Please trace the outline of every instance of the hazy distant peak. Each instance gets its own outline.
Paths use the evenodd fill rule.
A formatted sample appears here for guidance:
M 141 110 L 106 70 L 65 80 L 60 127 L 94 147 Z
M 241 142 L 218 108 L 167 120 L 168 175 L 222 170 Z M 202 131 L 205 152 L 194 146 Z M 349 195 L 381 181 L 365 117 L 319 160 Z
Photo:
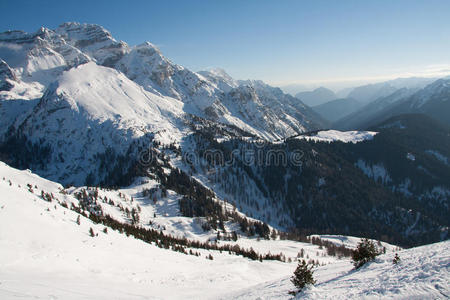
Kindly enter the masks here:
M 318 105 L 334 100 L 338 98 L 334 92 L 324 87 L 319 87 L 312 91 L 302 92 L 296 94 L 295 97 L 299 99 L 309 106 L 314 106 Z
M 382 83 L 369 84 L 357 87 L 350 92 L 348 96 L 364 103 L 369 103 L 381 97 L 387 96 L 393 93 L 398 89 L 387 82 L 380 82 Z
M 327 93 L 329 94 L 334 92 L 332 91 L 331 90 L 324 87 L 320 87 L 315 89 L 314 88 L 313 92 L 320 93 Z

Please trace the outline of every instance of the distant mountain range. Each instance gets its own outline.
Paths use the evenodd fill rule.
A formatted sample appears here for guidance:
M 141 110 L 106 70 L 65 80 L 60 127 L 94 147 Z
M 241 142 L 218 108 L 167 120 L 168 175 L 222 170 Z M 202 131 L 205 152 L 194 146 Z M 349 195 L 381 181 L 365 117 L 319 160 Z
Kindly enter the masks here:
M 444 124 L 450 125 L 450 92 L 450 79 L 442 79 L 434 82 L 422 89 L 404 88 L 397 90 L 393 93 L 385 97 L 381 97 L 361 108 L 357 111 L 337 121 L 333 124 L 333 128 L 348 130 L 351 129 L 364 129 L 381 122 L 391 117 L 403 114 L 418 113 L 425 114 L 438 120 Z
M 380 110 L 385 104 L 394 102 L 394 99 L 399 100 L 398 96 L 403 93 L 407 90 L 412 93 L 422 88 L 436 80 L 431 78 L 420 78 L 412 77 L 410 78 L 400 78 L 384 82 L 359 86 L 354 88 L 350 88 L 345 92 L 341 91 L 336 94 L 332 91 L 323 87 L 318 88 L 312 91 L 296 93 L 296 97 L 309 105 L 326 120 L 332 122 L 341 121 L 338 119 L 344 119 L 337 125 L 339 127 L 346 117 L 351 118 L 351 114 L 357 110 L 357 119 L 364 120 L 368 114 L 372 113 L 373 109 Z M 354 124 L 350 122 L 346 128 L 351 128 Z M 366 104 L 367 108 L 358 110 Z M 372 105 L 373 101 L 377 104 Z

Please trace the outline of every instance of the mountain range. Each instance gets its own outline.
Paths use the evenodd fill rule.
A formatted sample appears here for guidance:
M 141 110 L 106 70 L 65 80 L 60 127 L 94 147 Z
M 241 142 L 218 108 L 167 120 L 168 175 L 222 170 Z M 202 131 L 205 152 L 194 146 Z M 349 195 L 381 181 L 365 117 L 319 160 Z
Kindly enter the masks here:
M 324 87 L 292 96 L 259 80 L 237 80 L 220 68 L 195 72 L 172 62 L 154 45 L 148 42 L 135 46 L 117 40 L 104 28 L 95 24 L 65 23 L 55 29 L 41 28 L 34 33 L 11 31 L 0 33 L 0 246 L 4 250 L 0 258 L 0 298 L 131 299 L 154 298 L 236 299 L 289 298 L 292 286 L 288 277 L 303 258 L 316 269 L 317 286 L 309 288 L 297 295 L 297 299 L 386 297 L 435 298 L 448 296 L 448 258 L 450 218 L 450 79 L 401 79 L 358 87 L 342 98 Z M 359 241 L 358 237 L 373 238 L 382 255 L 358 270 L 354 270 L 350 258 Z M 394 252 L 402 257 L 400 263 L 393 265 Z
M 419 113 L 427 115 L 439 121 L 444 124 L 450 125 L 450 118 L 448 118 L 450 111 L 450 92 L 449 87 L 450 83 L 450 79 L 441 79 L 433 82 L 421 89 L 417 88 L 402 88 L 385 97 L 381 97 L 362 107 L 358 110 L 334 122 L 333 128 L 348 130 L 349 129 L 363 129 L 377 124 L 391 117 L 403 114 Z
M 358 128 L 357 119 L 366 120 L 373 113 L 382 109 L 403 97 L 410 95 L 437 80 L 437 78 L 428 78 L 413 77 L 409 78 L 400 78 L 383 82 L 359 86 L 340 91 L 336 93 L 326 88 L 322 87 L 316 89 L 312 91 L 296 93 L 296 97 L 312 107 L 320 115 L 326 120 L 332 123 L 338 122 L 334 128 L 342 128 L 353 129 Z M 341 125 L 345 123 L 346 127 Z
M 2 65 L 2 81 L 16 87 L 8 87 L 9 92 L 1 94 L 3 99 L 14 98 L 40 98 L 51 84 L 68 69 L 90 62 L 102 67 L 114 68 L 146 91 L 161 97 L 167 97 L 183 102 L 183 112 L 226 124 L 238 126 L 254 134 L 268 138 L 278 138 L 322 127 L 322 119 L 308 107 L 296 99 L 282 93 L 280 89 L 273 88 L 259 81 L 236 81 L 219 72 L 196 73 L 173 63 L 162 55 L 156 47 L 148 42 L 132 47 L 123 42 L 115 40 L 108 31 L 100 26 L 75 23 L 66 23 L 53 30 L 43 28 L 32 34 L 16 31 L 11 31 L 0 34 L 0 56 L 3 60 Z M 14 69 L 16 78 L 8 78 L 8 69 Z

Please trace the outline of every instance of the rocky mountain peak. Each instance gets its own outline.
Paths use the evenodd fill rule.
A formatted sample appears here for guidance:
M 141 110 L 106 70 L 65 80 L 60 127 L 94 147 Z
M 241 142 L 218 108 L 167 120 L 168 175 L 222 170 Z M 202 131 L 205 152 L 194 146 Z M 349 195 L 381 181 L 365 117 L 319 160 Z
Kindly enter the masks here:
M 112 37 L 111 33 L 99 25 L 93 24 L 82 24 L 74 22 L 69 23 L 64 23 L 57 28 L 56 31 L 66 42 L 87 54 L 94 59 L 100 64 L 105 66 L 112 67 L 127 53 L 131 50 L 125 42 L 116 40 Z

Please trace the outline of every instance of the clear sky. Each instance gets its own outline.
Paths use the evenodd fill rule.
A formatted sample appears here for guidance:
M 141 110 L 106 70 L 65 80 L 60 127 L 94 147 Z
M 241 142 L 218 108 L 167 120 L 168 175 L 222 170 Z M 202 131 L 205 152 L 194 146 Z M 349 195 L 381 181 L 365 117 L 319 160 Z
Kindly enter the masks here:
M 307 83 L 341 81 L 372 80 L 403 76 L 441 74 L 442 70 L 450 72 L 450 0 L 393 0 L 323 1 L 319 0 L 301 1 L 228 0 L 216 1 L 173 1 L 169 0 L 151 1 L 62 1 L 38 1 L 0 0 L 0 31 L 16 29 L 32 32 L 43 26 L 54 29 L 62 22 L 71 21 L 100 24 L 111 32 L 115 38 L 134 46 L 148 40 L 157 45 L 168 58 L 195 71 L 211 67 L 221 67 L 234 77 L 241 79 L 260 79 L 273 84 Z

